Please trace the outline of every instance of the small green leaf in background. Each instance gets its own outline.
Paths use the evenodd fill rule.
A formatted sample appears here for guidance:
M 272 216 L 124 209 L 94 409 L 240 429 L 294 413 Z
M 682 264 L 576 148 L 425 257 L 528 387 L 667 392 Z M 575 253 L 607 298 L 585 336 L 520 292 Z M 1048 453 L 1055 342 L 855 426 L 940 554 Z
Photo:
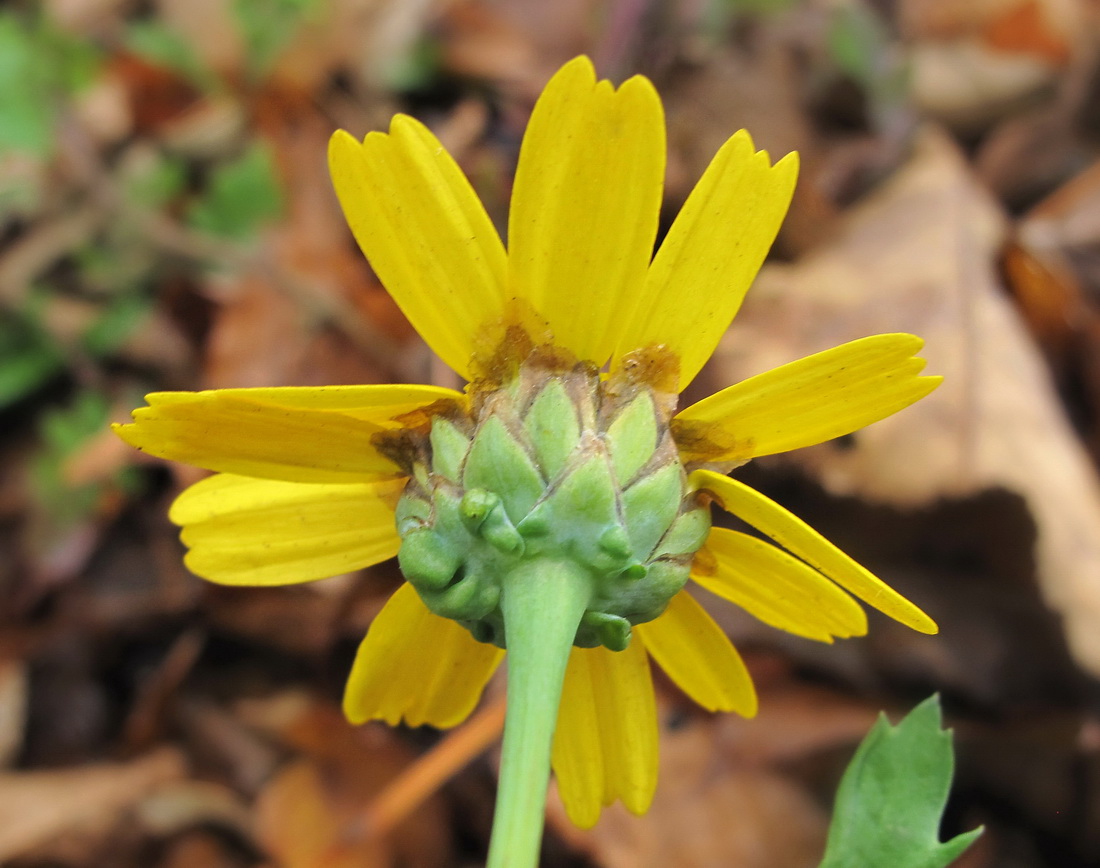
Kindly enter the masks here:
M 827 40 L 830 56 L 840 69 L 860 84 L 873 87 L 875 77 L 882 72 L 882 55 L 891 46 L 891 38 L 884 23 L 874 9 L 859 3 L 842 5 L 834 9 L 830 19 Z
M 732 11 L 751 13 L 776 13 L 781 12 L 795 5 L 798 0 L 721 0 L 722 4 Z
M 269 150 L 261 144 L 254 144 L 243 156 L 231 163 L 220 167 L 213 173 L 205 195 L 190 209 L 188 222 L 195 228 L 223 238 L 235 240 L 243 240 L 254 234 L 260 225 L 279 216 L 283 205 L 282 191 L 276 176 L 273 158 Z
M 1 15 L 0 20 L 0 152 L 11 150 L 43 156 L 52 150 L 54 112 L 52 102 L 48 97 L 49 78 L 38 58 L 34 36 L 14 15 Z
M 129 292 L 121 293 L 109 302 L 98 317 L 88 328 L 80 338 L 85 350 L 94 357 L 103 357 L 115 352 L 138 328 L 144 321 L 153 307 L 152 297 L 142 293 Z
M 185 190 L 187 180 L 186 176 L 187 168 L 183 161 L 158 154 L 150 154 L 144 157 L 142 164 L 127 172 L 123 182 L 127 200 L 146 208 L 153 210 L 164 208 Z
M 909 101 L 910 75 L 909 68 L 896 36 L 891 32 L 882 14 L 870 3 L 857 0 L 834 7 L 830 15 L 827 36 L 827 46 L 830 59 L 841 72 L 862 88 L 868 100 L 868 109 L 873 123 L 880 129 L 888 125 L 889 118 L 908 110 Z
M 0 313 L 0 408 L 6 407 L 25 397 L 64 370 L 65 360 L 60 350 L 32 316 L 19 313 Z
M 203 62 L 190 43 L 179 33 L 160 23 L 151 20 L 131 23 L 125 34 L 125 43 L 128 49 L 136 55 L 157 66 L 172 70 L 181 75 L 204 92 L 216 90 L 219 86 L 218 78 Z
M 246 45 L 248 72 L 253 79 L 259 79 L 268 73 L 282 51 L 296 34 L 303 21 L 313 9 L 316 0 L 235 0 L 233 8 L 241 34 Z
M 382 70 L 386 87 L 397 92 L 406 93 L 429 88 L 440 71 L 441 57 L 438 41 L 433 35 L 426 35 L 411 44 L 408 50 L 394 58 L 390 65 Z
M 42 445 L 31 464 L 33 493 L 56 527 L 63 528 L 82 520 L 94 512 L 95 504 L 100 492 L 100 486 L 91 483 L 73 487 L 64 478 L 64 461 L 91 438 L 99 434 L 107 423 L 110 407 L 105 396 L 93 390 L 79 392 L 68 405 L 51 409 L 44 413 L 39 422 Z
M 100 54 L 93 46 L 51 28 L 47 22 L 36 23 L 14 14 L 0 12 L 0 153 L 10 150 L 43 158 L 53 152 L 55 119 L 61 99 L 91 83 L 99 66 Z
M 819 868 L 947 868 L 981 833 L 981 827 L 942 844 L 939 839 L 940 824 L 952 780 L 954 763 L 951 732 L 941 729 L 942 719 L 938 695 L 924 701 L 896 726 L 892 726 L 883 714 L 857 750 L 840 783 L 825 855 Z

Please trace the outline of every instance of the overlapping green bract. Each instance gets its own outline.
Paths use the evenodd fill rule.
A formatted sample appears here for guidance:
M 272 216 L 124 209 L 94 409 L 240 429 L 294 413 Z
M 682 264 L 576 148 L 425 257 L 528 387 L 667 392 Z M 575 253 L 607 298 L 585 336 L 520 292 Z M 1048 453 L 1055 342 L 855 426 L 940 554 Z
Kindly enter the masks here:
M 981 833 L 981 828 L 959 835 L 947 842 L 939 842 L 939 829 L 953 774 L 952 732 L 941 729 L 941 712 L 938 696 L 933 696 L 919 705 L 896 726 L 892 726 L 883 714 L 859 747 L 840 784 L 825 855 L 819 868 L 947 868 Z
M 509 575 L 535 559 L 570 563 L 588 576 L 590 595 L 574 644 L 623 650 L 630 640 L 631 626 L 657 618 L 688 579 L 691 560 L 709 533 L 709 513 L 688 489 L 685 472 L 668 428 L 668 409 L 644 386 L 614 378 L 605 384 L 591 365 L 579 364 L 567 368 L 522 367 L 515 380 L 478 396 L 473 415 L 434 416 L 428 437 L 412 447 L 422 455 L 411 463 L 411 481 L 397 509 L 397 526 L 403 540 L 399 556 L 402 571 L 434 613 L 464 623 L 478 640 L 505 646 L 499 594 Z

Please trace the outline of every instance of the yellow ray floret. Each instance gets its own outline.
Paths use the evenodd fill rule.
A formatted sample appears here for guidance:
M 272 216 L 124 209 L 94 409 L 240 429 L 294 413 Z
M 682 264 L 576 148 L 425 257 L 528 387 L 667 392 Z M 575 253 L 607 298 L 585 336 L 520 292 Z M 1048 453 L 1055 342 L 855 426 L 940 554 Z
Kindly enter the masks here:
M 374 385 L 370 386 L 281 389 L 232 389 L 197 392 L 155 393 L 145 396 L 150 406 L 134 410 L 132 424 L 113 426 L 116 433 L 131 445 L 152 455 L 226 473 L 297 482 L 326 483 L 354 483 L 402 475 L 395 465 L 371 445 L 372 435 L 395 426 L 394 418 L 440 400 L 465 401 L 464 396 L 450 390 L 428 386 Z M 323 442 L 323 449 L 312 446 Z
M 867 618 L 862 608 L 843 590 L 811 567 L 765 541 L 723 528 L 714 528 L 693 566 L 692 578 L 704 588 L 733 603 L 769 625 L 807 638 L 831 643 L 834 637 L 846 638 L 866 634 Z
M 474 640 L 466 630 L 454 621 L 434 615 L 424 606 L 414 588 L 406 583 L 398 589 L 372 623 L 370 630 L 360 646 L 345 690 L 344 713 L 352 723 L 359 723 L 378 718 L 393 726 L 403 721 L 410 726 L 430 725 L 439 728 L 455 726 L 467 717 L 477 703 L 486 684 L 505 654 L 501 649 Z
M 361 484 L 303 484 L 219 474 L 188 487 L 174 502 L 168 517 L 183 528 L 180 538 L 189 549 L 184 561 L 192 572 L 214 582 L 235 585 L 279 585 L 310 581 L 371 566 L 396 555 L 400 542 L 393 524 L 393 511 L 406 481 L 401 479 Z
M 512 293 L 527 301 L 548 322 L 555 345 L 569 349 L 580 358 L 602 366 L 619 340 L 625 314 L 644 279 L 657 229 L 665 166 L 665 138 L 663 113 L 659 97 L 648 79 L 634 77 L 615 90 L 607 80 L 597 82 L 591 61 L 582 56 L 566 64 L 548 83 L 533 111 L 521 148 L 509 218 L 509 286 Z
M 725 633 L 696 601 L 685 591 L 680 591 L 670 602 L 664 614 L 655 620 L 635 626 L 635 633 L 651 656 L 682 690 L 698 704 L 710 711 L 734 711 L 746 717 L 755 716 L 757 709 L 757 698 L 751 677 L 741 658 Z
M 916 606 L 896 592 L 790 512 L 741 482 L 708 470 L 698 470 L 690 474 L 689 481 L 693 487 L 714 493 L 723 508 L 771 538 L 857 597 L 895 620 L 917 631 L 930 634 L 939 632 L 935 622 Z
M 569 660 L 554 738 L 552 762 L 560 793 L 571 821 L 584 829 L 596 824 L 602 808 L 620 798 L 628 809 L 637 814 L 647 811 L 657 785 L 658 731 L 653 687 L 647 656 L 642 644 L 634 642 L 620 653 L 601 648 L 587 649 L 573 648 Z
M 486 324 L 500 320 L 504 313 L 506 261 L 504 248 L 481 203 L 461 170 L 431 132 L 411 117 L 399 115 L 392 121 L 389 135 L 372 131 L 362 143 L 340 130 L 330 140 L 329 163 L 333 183 L 354 236 L 385 287 L 420 334 L 444 361 L 468 380 L 477 337 L 483 334 Z
M 776 236 L 791 199 L 798 172 L 797 154 L 789 154 L 772 166 L 766 152 L 756 152 L 747 131 L 739 131 L 720 149 L 685 203 L 655 257 L 641 290 L 632 296 L 633 303 L 621 313 L 630 316 L 623 326 L 612 358 L 618 359 L 634 350 L 661 345 L 679 358 L 679 391 L 683 390 L 703 366 L 732 320 Z
M 942 376 L 919 376 L 926 362 L 913 356 L 924 344 L 920 338 L 906 334 L 883 334 L 856 340 L 784 365 L 731 386 L 679 412 L 674 423 L 682 443 L 681 454 L 685 461 L 742 461 L 812 445 L 855 431 L 891 415 L 925 396 L 940 384 Z

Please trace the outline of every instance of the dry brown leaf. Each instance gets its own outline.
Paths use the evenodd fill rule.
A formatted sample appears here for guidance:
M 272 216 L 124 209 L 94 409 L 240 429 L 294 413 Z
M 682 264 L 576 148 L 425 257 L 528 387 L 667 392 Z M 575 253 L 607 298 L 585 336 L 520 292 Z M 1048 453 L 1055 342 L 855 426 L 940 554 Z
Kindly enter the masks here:
M 329 856 L 340 841 L 347 812 L 339 809 L 317 765 L 310 760 L 301 759 L 284 768 L 266 787 L 258 803 L 258 835 L 267 852 L 276 859 L 281 868 L 382 868 L 392 862 L 389 847 L 383 842 Z
M 175 749 L 162 748 L 128 763 L 99 764 L 61 770 L 0 774 L 0 861 L 13 858 L 33 848 L 65 835 L 85 833 L 113 826 L 140 800 L 162 785 L 182 779 L 186 773 L 183 755 Z
M 0 768 L 8 766 L 16 756 L 23 742 L 27 714 L 28 692 L 27 666 L 21 659 L 0 660 Z
M 902 0 L 898 5 L 898 15 L 902 30 L 912 39 L 950 39 L 962 37 L 981 37 L 995 45 L 1002 44 L 1006 50 L 1033 50 L 1038 54 L 1052 52 L 1050 41 L 1059 43 L 1058 56 L 1064 58 L 1064 50 L 1086 11 L 1081 0 L 970 0 L 966 4 L 953 0 Z
M 759 714 L 753 719 L 745 719 L 733 714 L 718 715 L 714 720 L 715 738 L 720 741 L 722 752 L 746 765 L 774 766 L 825 751 L 859 742 L 876 721 L 879 709 L 865 702 L 847 698 L 832 691 L 797 683 L 792 683 L 768 688 L 758 685 L 760 696 Z
M 1085 306 L 1080 283 L 1063 258 L 1056 255 L 1044 256 L 1018 243 L 1012 243 L 1005 250 L 1003 265 L 1006 281 L 1011 289 L 1021 314 L 1039 343 L 1055 362 L 1067 365 L 1069 352 L 1084 323 Z
M 1077 415 L 1095 459 L 1100 461 L 1100 339 L 1100 263 L 1095 253 L 1100 247 L 1100 163 L 1095 161 L 1037 204 L 1019 224 L 1017 235 L 1018 246 L 1006 256 L 1005 269 L 1011 287 L 1030 325 L 1062 378 L 1077 398 Z
M 167 784 L 145 798 L 136 806 L 135 818 L 142 829 L 153 837 L 162 839 L 183 833 L 188 829 L 205 826 L 232 830 L 247 839 L 251 825 L 252 815 L 249 807 L 238 793 L 224 785 L 208 781 L 188 779 Z
M 1086 11 L 1080 0 L 982 0 L 966 4 L 939 1 L 912 0 L 902 5 L 899 13 L 903 29 L 911 39 L 912 91 L 917 104 L 936 117 L 968 130 L 982 127 L 1054 82 L 1059 74 L 1081 50 Z
M 371 836 L 365 826 L 364 808 L 414 757 L 390 729 L 379 725 L 357 729 L 348 724 L 337 709 L 320 703 L 310 705 L 281 721 L 283 737 L 306 754 L 288 765 L 265 787 L 257 803 L 258 838 L 281 868 L 381 868 L 385 866 L 414 865 L 429 868 L 446 864 L 450 847 L 450 834 L 438 799 L 430 799 L 386 836 Z
M 1004 234 L 1004 219 L 998 208 L 975 183 L 955 146 L 940 132 L 928 128 L 920 138 L 912 161 L 871 197 L 851 211 L 834 244 L 794 266 L 767 268 L 716 357 L 726 383 L 847 340 L 878 332 L 909 331 L 925 337 L 929 372 L 946 375 L 944 386 L 919 404 L 855 435 L 856 448 L 844 451 L 827 444 L 798 452 L 790 458 L 814 474 L 831 491 L 909 507 L 1001 486 L 1024 497 L 1036 524 L 1038 577 L 1048 605 L 1063 616 L 1065 631 L 1078 664 L 1100 673 L 1100 487 L 1094 470 L 1070 426 L 1034 344 L 999 285 L 995 264 Z

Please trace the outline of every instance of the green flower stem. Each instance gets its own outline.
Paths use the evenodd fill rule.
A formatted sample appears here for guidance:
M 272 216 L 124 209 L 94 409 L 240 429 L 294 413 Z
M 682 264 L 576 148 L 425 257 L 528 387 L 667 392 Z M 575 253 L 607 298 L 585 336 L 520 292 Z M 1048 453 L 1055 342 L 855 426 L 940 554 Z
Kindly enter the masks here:
M 551 750 L 566 667 L 575 635 L 591 594 L 591 580 L 587 572 L 567 560 L 539 559 L 516 566 L 503 581 L 501 606 L 506 631 L 508 670 L 507 705 L 499 786 L 487 868 L 535 868 L 538 863 L 550 769 Z

